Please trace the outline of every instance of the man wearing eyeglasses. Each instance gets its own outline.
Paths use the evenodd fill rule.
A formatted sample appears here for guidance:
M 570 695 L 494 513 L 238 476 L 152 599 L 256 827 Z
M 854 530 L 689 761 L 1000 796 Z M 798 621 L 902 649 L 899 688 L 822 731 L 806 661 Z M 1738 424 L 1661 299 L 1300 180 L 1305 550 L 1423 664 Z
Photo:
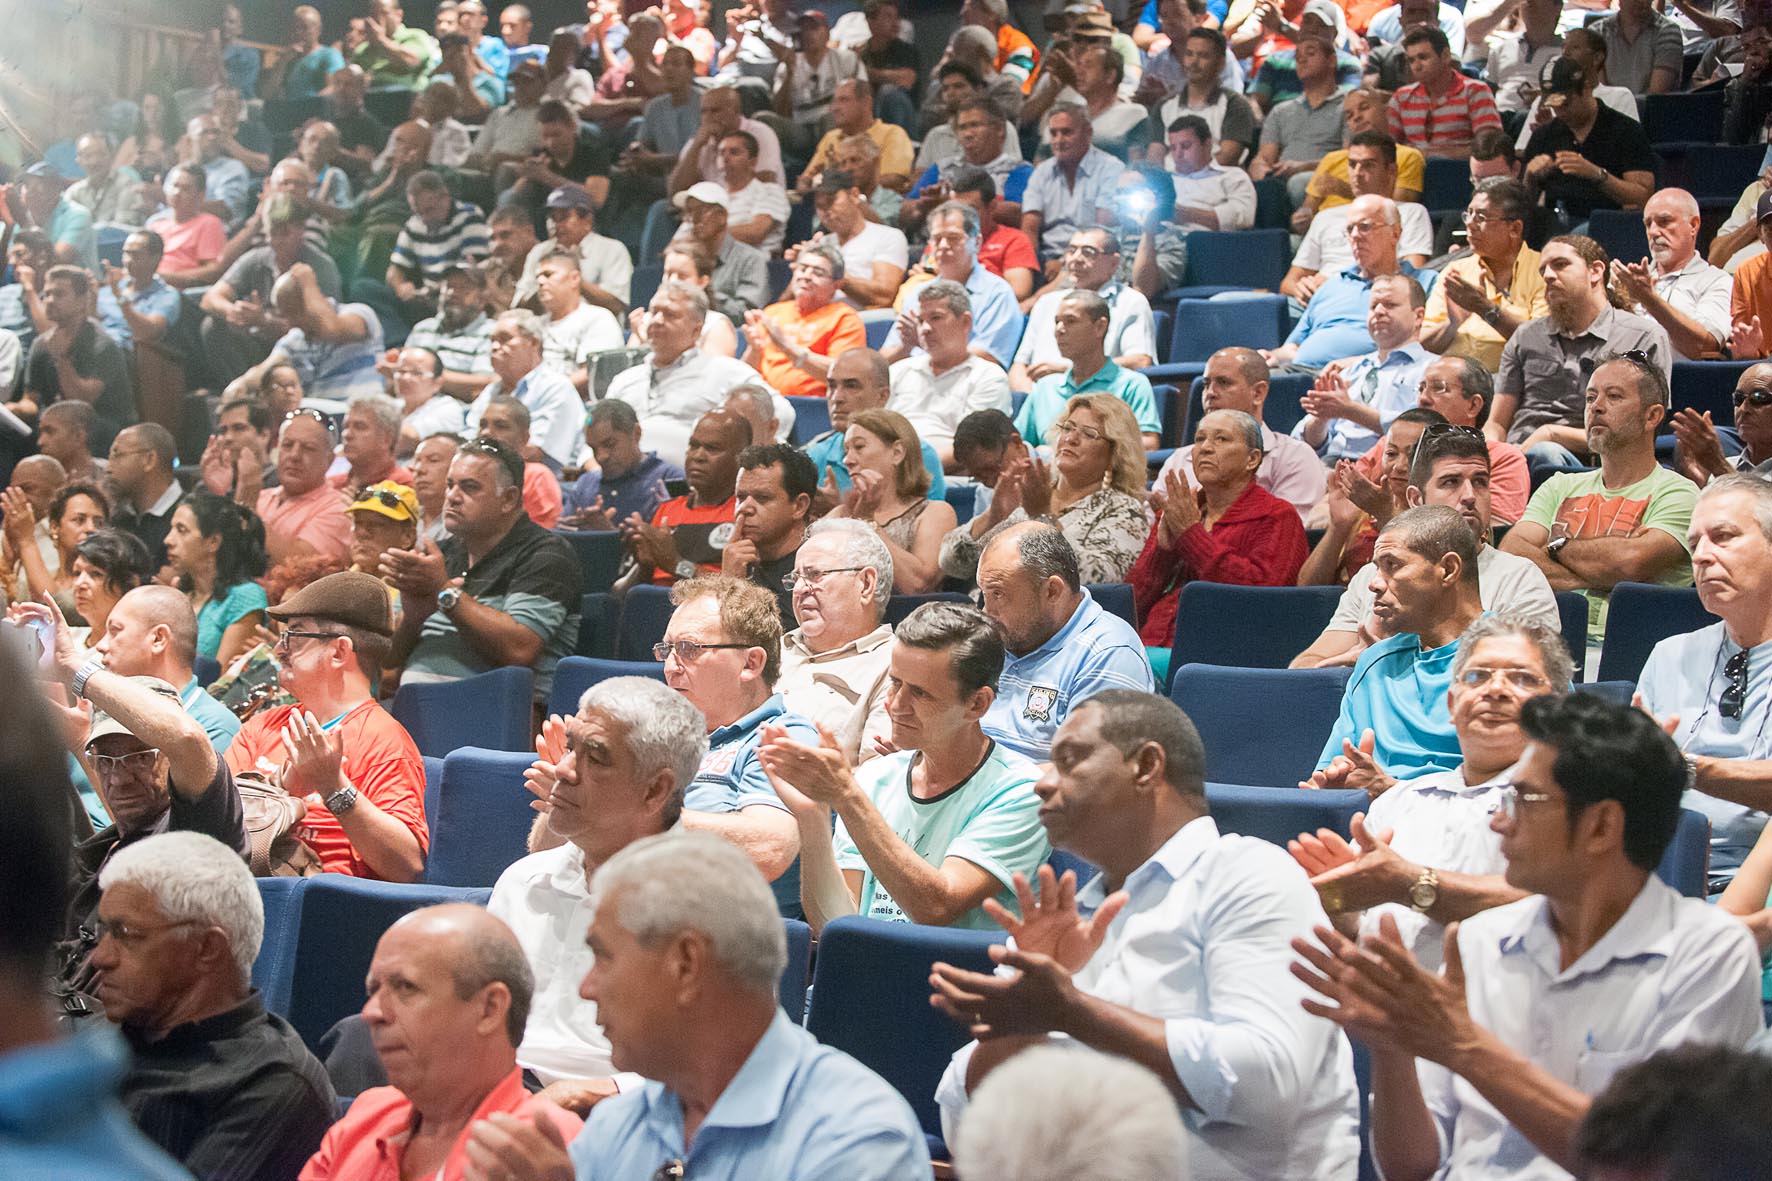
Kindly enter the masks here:
M 895 307 L 900 314 L 879 350 L 889 363 L 920 353 L 917 310 L 911 296 L 916 286 L 926 281 L 925 271 L 933 270 L 933 277 L 962 284 L 971 299 L 973 322 L 970 338 L 970 351 L 1002 367 L 1012 360 L 1025 322 L 1013 289 L 1006 280 L 987 269 L 978 259 L 983 224 L 979 210 L 965 200 L 947 200 L 930 214 L 928 225 L 929 246 L 923 262 L 899 291 Z
M 1760 363 L 1743 370 L 1733 394 L 1735 429 L 1743 448 L 1733 456 L 1726 454 L 1724 443 L 1707 410 L 1702 414 L 1690 407 L 1680 409 L 1674 415 L 1672 425 L 1678 444 L 1676 453 L 1678 469 L 1702 488 L 1713 478 L 1735 471 L 1753 471 L 1757 474 L 1772 474 L 1772 431 L 1772 363 Z
M 850 348 L 866 347 L 866 332 L 854 308 L 835 299 L 846 272 L 846 263 L 836 244 L 824 240 L 798 249 L 786 298 L 762 310 L 745 311 L 743 329 L 748 346 L 743 359 L 774 389 L 785 396 L 816 396 L 829 375 L 831 360 Z
M 1370 288 L 1366 324 L 1375 351 L 1329 363 L 1300 402 L 1306 414 L 1292 432 L 1328 462 L 1356 458 L 1370 450 L 1399 414 L 1417 404 L 1419 386 L 1429 357 L 1418 341 L 1427 297 L 1418 281 L 1400 273 L 1375 279 Z
M 1121 257 L 1119 242 L 1112 229 L 1090 226 L 1077 230 L 1064 251 L 1061 270 L 1068 291 L 1094 291 L 1110 304 L 1109 330 L 1103 349 L 1115 364 L 1127 369 L 1139 369 L 1155 364 L 1154 322 L 1148 299 L 1135 287 L 1119 280 Z M 1029 392 L 1036 381 L 1051 374 L 1067 372 L 1071 364 L 1059 351 L 1053 327 L 1058 305 L 1066 292 L 1055 284 L 1036 298 L 1030 310 L 1026 328 L 1008 372 L 1011 390 Z
M 1304 1008 L 1339 1025 L 1372 1051 L 1372 1149 L 1381 1174 L 1396 1181 L 1424 1181 L 1439 1174 L 1467 1181 L 1563 1177 L 1578 1171 L 1575 1129 L 1615 1072 L 1664 1048 L 1690 1041 L 1740 1046 L 1762 1030 L 1759 957 L 1745 925 L 1699 900 L 1682 898 L 1654 872 L 1675 833 L 1687 770 L 1673 741 L 1643 712 L 1579 693 L 1533 697 L 1519 711 L 1527 745 L 1489 827 L 1499 836 L 1507 884 L 1530 896 L 1465 919 L 1445 941 L 1445 972 L 1436 975 L 1412 955 L 1393 919 L 1381 918 L 1377 934 L 1358 945 L 1326 926 L 1293 941 L 1295 974 L 1319 995 Z
M 1422 340 L 1427 348 L 1448 357 L 1472 357 L 1492 373 L 1499 369 L 1504 345 L 1525 322 L 1548 315 L 1544 281 L 1539 272 L 1540 254 L 1525 244 L 1526 221 L 1531 207 L 1526 190 L 1512 178 L 1502 177 L 1480 181 L 1462 218 L 1471 252 L 1448 263 L 1427 303 Z

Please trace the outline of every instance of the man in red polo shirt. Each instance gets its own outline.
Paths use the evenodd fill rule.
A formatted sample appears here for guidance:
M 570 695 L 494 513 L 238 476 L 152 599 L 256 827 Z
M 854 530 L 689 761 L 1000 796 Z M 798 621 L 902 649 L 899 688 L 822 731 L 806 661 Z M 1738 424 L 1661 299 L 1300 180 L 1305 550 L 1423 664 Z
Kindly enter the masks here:
M 1388 107 L 1389 130 L 1397 141 L 1414 146 L 1427 156 L 1468 158 L 1472 142 L 1479 131 L 1502 128 L 1501 118 L 1489 87 L 1462 74 L 1450 50 L 1447 35 L 1437 27 L 1425 26 L 1411 30 L 1403 40 L 1412 82 L 1397 89 Z

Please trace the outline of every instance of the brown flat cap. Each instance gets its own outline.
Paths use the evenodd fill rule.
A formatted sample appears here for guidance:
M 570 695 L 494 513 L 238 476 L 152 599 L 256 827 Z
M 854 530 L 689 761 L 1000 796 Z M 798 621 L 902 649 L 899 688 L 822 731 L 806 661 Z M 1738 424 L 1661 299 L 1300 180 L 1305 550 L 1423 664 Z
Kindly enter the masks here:
M 279 620 L 307 617 L 359 628 L 384 636 L 391 636 L 393 631 L 391 606 L 387 587 L 373 576 L 355 571 L 345 571 L 324 576 L 285 598 L 278 606 L 269 609 L 268 615 Z

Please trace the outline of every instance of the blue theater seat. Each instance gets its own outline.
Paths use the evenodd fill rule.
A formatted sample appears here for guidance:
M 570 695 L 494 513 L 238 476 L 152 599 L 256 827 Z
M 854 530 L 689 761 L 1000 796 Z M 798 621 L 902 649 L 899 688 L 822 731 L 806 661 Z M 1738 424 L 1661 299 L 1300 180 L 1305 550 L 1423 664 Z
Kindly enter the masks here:
M 400 685 L 389 711 L 412 737 L 422 755 L 441 757 L 461 747 L 474 746 L 490 749 L 521 751 L 531 749 L 534 673 L 527 667 L 505 667 L 453 682 Z

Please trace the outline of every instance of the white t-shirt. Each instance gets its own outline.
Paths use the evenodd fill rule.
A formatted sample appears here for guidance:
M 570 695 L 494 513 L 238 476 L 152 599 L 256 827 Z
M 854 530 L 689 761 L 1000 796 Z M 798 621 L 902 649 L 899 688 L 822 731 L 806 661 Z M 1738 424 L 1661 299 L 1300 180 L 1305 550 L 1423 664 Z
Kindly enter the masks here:
M 1485 544 L 1479 552 L 1478 565 L 1481 605 L 1486 611 L 1505 612 L 1522 615 L 1554 631 L 1560 631 L 1561 623 L 1554 595 L 1542 571 L 1531 561 Z M 1369 563 L 1359 569 L 1350 580 L 1326 629 L 1332 631 L 1355 632 L 1370 615 L 1375 596 L 1370 587 L 1376 567 Z
M 873 264 L 878 261 L 884 261 L 903 270 L 908 267 L 908 242 L 903 232 L 893 227 L 868 220 L 860 233 L 846 243 L 837 241 L 838 235 L 826 234 L 826 240 L 837 244 L 843 259 L 847 275 L 871 277 Z
M 765 182 L 754 178 L 737 191 L 727 190 L 729 225 L 743 225 L 760 215 L 766 215 L 773 219 L 772 227 L 757 246 L 768 256 L 780 253 L 785 232 L 785 224 L 790 214 L 789 202 L 782 184 Z
M 1316 212 L 1293 260 L 1293 265 L 1332 276 L 1355 264 L 1345 231 L 1351 203 Z M 1420 255 L 1426 257 L 1434 256 L 1432 223 L 1425 206 L 1415 202 L 1397 203 L 1401 224 L 1401 235 L 1397 248 L 1398 256 Z
M 963 363 L 938 376 L 933 373 L 926 353 L 896 361 L 890 368 L 890 394 L 887 408 L 905 416 L 916 429 L 920 439 L 939 451 L 951 447 L 956 426 L 965 416 L 978 410 L 995 409 L 1011 414 L 1012 398 L 1004 369 L 985 359 L 970 354 Z
M 544 338 L 543 360 L 564 372 L 569 372 L 585 363 L 587 357 L 594 353 L 623 347 L 624 339 L 620 326 L 613 314 L 601 306 L 581 302 L 578 308 L 561 319 L 547 322 Z
M 1104 343 L 1105 354 L 1110 358 L 1133 355 L 1156 356 L 1154 317 L 1147 298 L 1131 285 L 1114 280 L 1097 292 L 1108 302 L 1110 310 L 1109 328 Z M 1054 324 L 1058 305 L 1070 288 L 1049 292 L 1036 301 L 1030 310 L 1025 329 L 1012 362 L 1030 366 L 1042 362 L 1065 363 L 1056 343 Z

